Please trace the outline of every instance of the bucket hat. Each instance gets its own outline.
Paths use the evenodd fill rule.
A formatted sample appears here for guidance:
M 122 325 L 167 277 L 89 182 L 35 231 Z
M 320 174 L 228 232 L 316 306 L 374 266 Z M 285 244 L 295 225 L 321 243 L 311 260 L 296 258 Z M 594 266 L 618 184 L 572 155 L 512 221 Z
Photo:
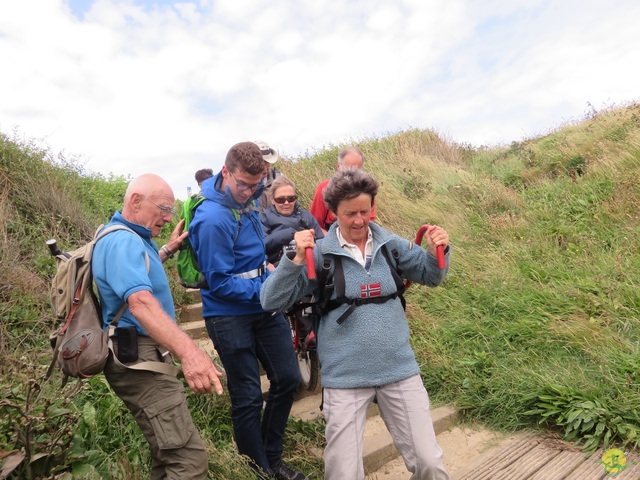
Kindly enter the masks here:
M 265 161 L 271 164 L 275 163 L 279 158 L 277 151 L 270 147 L 266 142 L 262 141 L 253 141 L 258 146 Z

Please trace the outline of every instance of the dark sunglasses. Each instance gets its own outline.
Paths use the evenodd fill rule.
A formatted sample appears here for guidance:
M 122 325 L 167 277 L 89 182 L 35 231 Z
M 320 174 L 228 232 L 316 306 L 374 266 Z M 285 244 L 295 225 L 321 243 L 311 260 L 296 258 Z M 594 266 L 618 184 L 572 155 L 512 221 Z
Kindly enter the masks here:
M 298 199 L 297 195 L 292 195 L 294 196 L 288 196 L 276 197 L 273 199 L 276 203 L 280 204 L 284 204 L 286 202 L 293 203 Z

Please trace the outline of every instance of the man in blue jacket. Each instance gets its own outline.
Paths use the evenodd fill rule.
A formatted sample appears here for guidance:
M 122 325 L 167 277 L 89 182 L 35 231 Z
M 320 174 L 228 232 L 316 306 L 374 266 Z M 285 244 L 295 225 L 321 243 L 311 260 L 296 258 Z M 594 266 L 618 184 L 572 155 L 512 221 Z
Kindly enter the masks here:
M 264 159 L 258 146 L 251 141 L 235 144 L 227 153 L 225 164 L 217 175 L 202 182 L 202 193 L 206 199 L 196 211 L 189 228 L 189 238 L 209 287 L 201 289 L 203 312 L 208 333 L 225 368 L 229 393 L 231 398 L 234 435 L 239 453 L 248 456 L 259 473 L 278 479 L 304 480 L 305 475 L 292 469 L 282 462 L 283 440 L 286 424 L 299 380 L 299 372 L 287 321 L 281 313 L 276 314 L 262 310 L 259 296 L 261 287 L 269 274 L 266 266 L 264 234 L 255 203 L 262 193 L 262 181 L 264 170 Z M 259 363 L 263 366 L 270 381 L 270 387 L 263 414 L 263 398 L 261 390 Z

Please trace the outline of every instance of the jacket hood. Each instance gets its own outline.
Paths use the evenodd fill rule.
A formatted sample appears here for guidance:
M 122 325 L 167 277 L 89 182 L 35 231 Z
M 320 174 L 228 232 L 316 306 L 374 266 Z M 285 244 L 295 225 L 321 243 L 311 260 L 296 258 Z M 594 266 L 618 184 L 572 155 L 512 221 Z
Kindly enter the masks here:
M 263 194 L 264 187 L 262 183 L 259 187 L 247 201 L 245 204 L 241 204 L 234 199 L 228 187 L 224 187 L 221 191 L 223 179 L 222 173 L 220 170 L 215 176 L 208 179 L 203 182 L 201 190 L 203 196 L 208 199 L 220 204 L 226 207 L 234 209 L 241 209 L 250 205 Z

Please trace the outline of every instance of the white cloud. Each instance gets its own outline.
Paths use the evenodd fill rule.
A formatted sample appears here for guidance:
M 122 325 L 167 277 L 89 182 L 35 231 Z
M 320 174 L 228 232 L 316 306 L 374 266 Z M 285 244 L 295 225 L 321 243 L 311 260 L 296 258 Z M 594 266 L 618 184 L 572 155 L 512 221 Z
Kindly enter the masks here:
M 262 138 L 292 156 L 314 148 L 412 127 L 432 128 L 457 141 L 478 144 L 505 143 L 545 131 L 587 111 L 588 102 L 598 108 L 637 99 L 638 57 L 636 50 L 640 36 L 634 20 L 640 17 L 640 5 L 634 0 L 505 1 L 427 0 L 326 2 L 317 0 L 259 2 L 255 0 L 189 1 L 97 0 L 81 15 L 75 15 L 63 0 L 23 0 L 0 5 L 0 62 L 5 67 L 0 78 L 0 130 L 9 134 L 15 126 L 23 136 L 41 138 L 55 150 L 83 156 L 90 170 L 135 175 L 151 170 L 167 178 L 182 199 L 196 169 L 208 166 L 219 170 L 229 146 L 239 141 Z

